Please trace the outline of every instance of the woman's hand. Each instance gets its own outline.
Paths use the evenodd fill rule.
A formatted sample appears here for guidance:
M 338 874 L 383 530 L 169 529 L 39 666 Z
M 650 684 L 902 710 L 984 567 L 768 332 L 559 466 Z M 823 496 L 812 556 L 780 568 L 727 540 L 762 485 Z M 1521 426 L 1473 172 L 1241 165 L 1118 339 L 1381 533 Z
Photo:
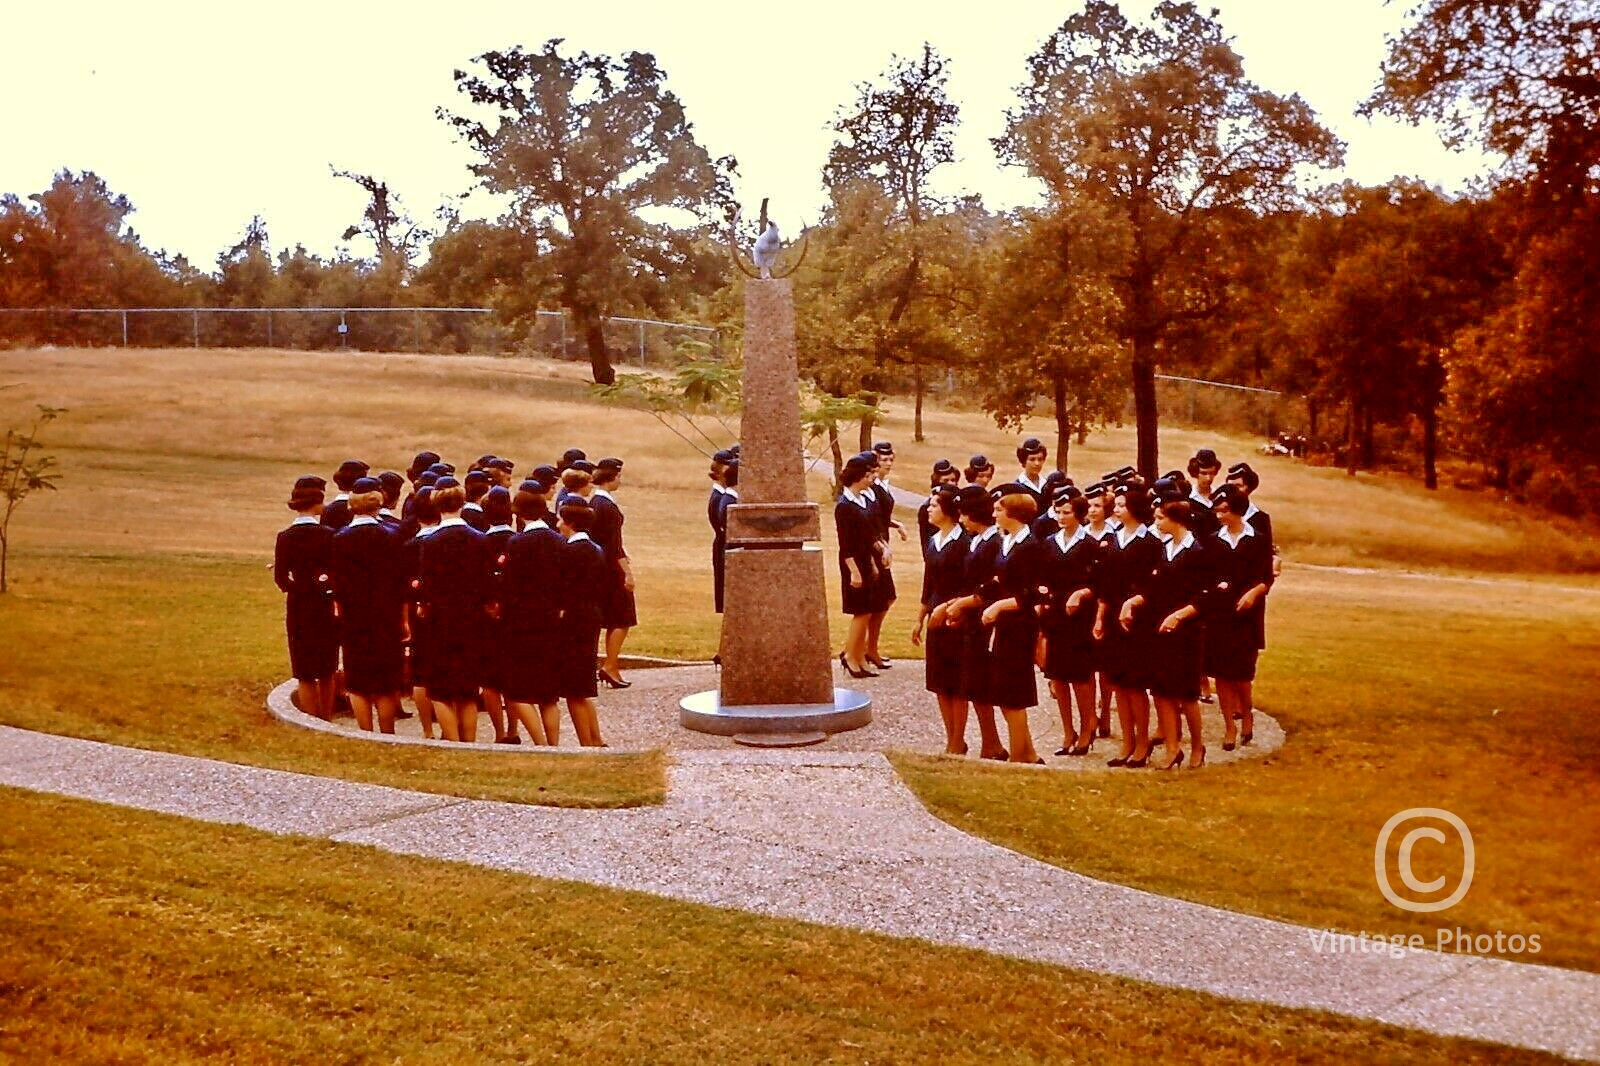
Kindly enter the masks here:
M 1105 630 L 1102 617 L 1097 617 L 1092 628 L 1092 636 L 1094 640 L 1099 641 L 1103 640 L 1105 636 Z
M 919 620 L 914 629 L 911 635 L 911 643 L 915 646 L 921 646 L 924 626 L 923 622 Z
M 1182 614 L 1183 607 L 1165 617 L 1159 627 L 1159 632 L 1164 633 L 1171 633 L 1177 629 L 1187 620 L 1186 616 Z
M 1119 614 L 1119 623 L 1125 632 L 1130 632 L 1134 616 L 1134 605 L 1131 600 L 1124 603 Z
M 1081 609 L 1082 605 L 1091 593 L 1086 589 L 1079 589 L 1068 598 L 1066 606 L 1066 612 L 1069 616 L 1074 614 Z
M 1000 605 L 997 603 L 989 606 L 984 610 L 981 616 L 981 621 L 984 626 L 992 626 L 998 619 L 1001 613 L 1000 609 Z
M 1253 587 L 1241 596 L 1238 601 L 1236 607 L 1236 612 L 1243 613 L 1249 611 L 1260 601 L 1260 594 L 1259 587 Z
M 852 572 L 850 579 L 850 584 L 852 588 L 862 588 L 864 585 L 864 580 L 859 572 Z
M 938 628 L 949 624 L 948 615 L 946 604 L 941 603 L 933 609 L 929 617 L 928 624 L 931 628 Z

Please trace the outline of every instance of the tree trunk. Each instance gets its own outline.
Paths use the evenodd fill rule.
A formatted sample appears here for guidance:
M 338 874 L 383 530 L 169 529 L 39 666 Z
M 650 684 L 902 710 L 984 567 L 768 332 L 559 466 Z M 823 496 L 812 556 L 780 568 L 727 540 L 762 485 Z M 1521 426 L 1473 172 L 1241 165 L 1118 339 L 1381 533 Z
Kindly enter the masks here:
M 1318 425 L 1319 407 L 1315 396 L 1307 396 L 1308 428 L 1307 436 L 1314 446 L 1318 436 Z
M 605 342 L 602 320 L 594 309 L 585 307 L 572 307 L 575 324 L 583 339 L 589 354 L 592 371 L 592 379 L 595 384 L 609 385 L 615 382 L 615 371 L 611 364 Z
M 923 412 L 924 398 L 926 389 L 924 379 L 922 364 L 918 362 L 913 365 L 914 387 L 914 442 L 919 443 L 924 442 Z
M 827 433 L 833 468 L 833 481 L 836 488 L 842 479 L 842 471 L 844 463 L 837 423 L 831 422 L 828 425 Z
M 1509 478 L 1510 458 L 1508 454 L 1502 453 L 1495 456 L 1492 485 L 1499 490 L 1506 490 L 1509 486 Z
M 1057 431 L 1056 458 L 1056 468 L 1064 473 L 1068 473 L 1068 461 L 1072 430 L 1070 415 L 1066 400 L 1066 384 L 1064 375 L 1058 373 L 1054 375 L 1053 386 L 1054 413 Z
M 1362 464 L 1365 469 L 1374 469 L 1376 465 L 1376 456 L 1374 436 L 1374 415 L 1369 405 L 1363 412 L 1362 425 Z
M 864 452 L 871 450 L 873 446 L 873 430 L 877 420 L 877 408 L 881 398 L 877 393 L 863 393 L 863 401 L 874 410 L 861 417 L 859 431 L 859 451 Z
M 1152 482 L 1159 476 L 1158 417 L 1155 383 L 1155 363 L 1154 338 L 1149 336 L 1135 336 L 1133 346 L 1132 371 L 1137 441 L 1136 467 L 1141 475 Z
M 1357 468 L 1358 450 L 1358 420 L 1355 400 L 1353 396 L 1347 401 L 1346 412 L 1346 461 L 1347 475 L 1354 477 Z
M 1423 442 L 1424 460 L 1425 487 L 1430 490 L 1436 490 L 1438 486 L 1436 466 L 1437 450 L 1437 410 L 1435 405 L 1430 403 L 1425 408 L 1423 413 L 1424 427 L 1424 438 Z

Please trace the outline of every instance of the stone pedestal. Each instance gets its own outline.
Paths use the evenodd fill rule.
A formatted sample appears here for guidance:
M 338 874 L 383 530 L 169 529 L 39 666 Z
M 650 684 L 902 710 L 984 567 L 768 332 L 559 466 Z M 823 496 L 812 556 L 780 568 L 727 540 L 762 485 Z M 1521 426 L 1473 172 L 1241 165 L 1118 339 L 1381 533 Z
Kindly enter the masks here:
M 814 542 L 821 538 L 818 506 L 807 499 L 802 452 L 792 290 L 787 278 L 747 282 L 741 432 L 740 501 L 729 508 L 719 691 L 693 694 L 680 702 L 680 722 L 688 728 L 725 736 L 838 732 L 866 725 L 871 720 L 870 699 L 861 693 L 834 688 L 822 551 Z

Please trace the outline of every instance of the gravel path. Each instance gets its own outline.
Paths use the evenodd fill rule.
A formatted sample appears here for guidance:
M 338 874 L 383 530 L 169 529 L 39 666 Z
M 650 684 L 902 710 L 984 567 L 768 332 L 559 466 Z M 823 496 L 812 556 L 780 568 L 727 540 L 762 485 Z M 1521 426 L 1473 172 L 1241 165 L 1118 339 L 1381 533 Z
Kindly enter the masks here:
M 839 750 L 676 749 L 668 801 L 663 807 L 613 811 L 566 810 L 437 796 L 0 728 L 0 784 L 276 832 L 301 834 L 541 876 L 637 890 L 690 901 L 960 946 L 1271 1004 L 1324 1009 L 1447 1035 L 1465 1036 L 1600 1061 L 1600 975 L 1475 957 L 1416 952 L 1397 959 L 1373 953 L 1316 951 L 1314 931 L 1090 880 L 978 840 L 928 815 L 878 752 Z

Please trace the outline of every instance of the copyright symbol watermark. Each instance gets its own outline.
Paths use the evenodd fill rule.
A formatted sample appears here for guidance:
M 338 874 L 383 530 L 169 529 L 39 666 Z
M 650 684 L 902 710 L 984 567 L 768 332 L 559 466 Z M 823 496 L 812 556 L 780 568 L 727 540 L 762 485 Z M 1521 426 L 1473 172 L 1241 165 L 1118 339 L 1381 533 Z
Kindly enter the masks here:
M 1460 902 L 1470 887 L 1474 873 L 1475 851 L 1472 836 L 1465 822 L 1451 812 L 1436 808 L 1410 808 L 1397 813 L 1386 822 L 1378 834 L 1374 854 L 1374 867 L 1378 887 L 1387 901 L 1397 907 L 1411 912 L 1426 913 L 1445 910 Z M 1401 895 L 1390 882 L 1387 859 L 1389 842 L 1398 827 L 1407 822 L 1425 820 L 1448 824 L 1460 838 L 1463 854 L 1459 883 L 1446 897 L 1435 900 L 1419 900 Z M 1412 852 L 1419 840 L 1428 840 L 1441 844 L 1447 843 L 1446 833 L 1435 825 L 1425 824 L 1408 829 L 1400 839 L 1397 866 L 1400 879 L 1406 888 L 1419 896 L 1430 896 L 1445 889 L 1449 879 L 1443 874 L 1429 881 L 1420 880 L 1413 867 Z

